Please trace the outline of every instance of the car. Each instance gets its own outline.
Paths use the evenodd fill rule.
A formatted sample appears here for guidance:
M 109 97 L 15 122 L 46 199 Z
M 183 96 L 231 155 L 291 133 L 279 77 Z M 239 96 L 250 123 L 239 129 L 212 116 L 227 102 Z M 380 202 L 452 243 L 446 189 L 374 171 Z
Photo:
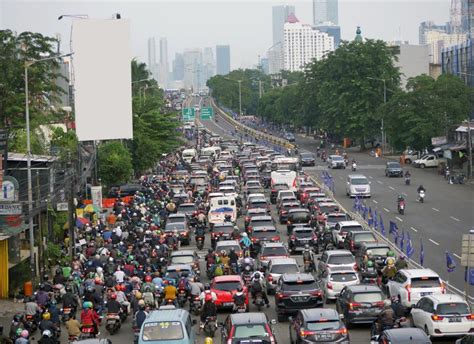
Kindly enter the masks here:
M 297 201 L 297 199 L 295 191 L 286 189 L 282 189 L 277 192 L 276 200 L 276 204 L 277 208 L 278 209 L 283 199 L 288 200 Z
M 310 212 L 307 208 L 291 208 L 288 210 L 287 221 L 287 233 L 290 235 L 292 232 L 294 227 L 303 225 L 306 226 L 312 226 L 313 224 L 313 218 Z
M 262 312 L 250 312 L 245 314 L 237 313 L 228 315 L 221 328 L 221 343 L 233 344 L 248 343 L 267 343 L 276 344 L 276 338 L 275 338 L 273 326 L 276 322 L 275 320 L 268 320 L 267 316 Z
M 422 168 L 429 167 L 437 167 L 441 163 L 446 163 L 447 160 L 444 158 L 439 158 L 434 154 L 428 154 L 421 157 L 421 158 L 414 161 L 413 160 L 413 165 L 416 167 Z
M 372 242 L 374 243 L 378 241 L 377 240 L 375 236 L 372 232 L 367 230 L 362 230 L 364 231 L 349 231 L 346 236 L 344 242 L 343 247 L 348 250 L 350 250 L 354 255 L 356 252 L 360 247 L 363 243 Z
M 327 308 L 313 308 L 298 311 L 296 315 L 290 317 L 289 338 L 289 343 L 303 343 L 307 344 L 312 343 L 329 343 L 350 344 L 350 339 L 349 334 L 344 324 L 341 320 L 336 310 Z
M 318 275 L 321 275 L 324 271 L 329 270 L 335 267 L 349 269 L 356 269 L 357 267 L 354 256 L 350 251 L 346 250 L 341 250 L 332 250 L 324 251 L 320 258 L 318 258 L 318 262 L 317 267 Z
M 267 209 L 259 208 L 256 208 L 252 209 L 248 209 L 246 212 L 246 214 L 244 220 L 244 227 L 246 231 L 250 224 L 250 222 L 254 217 L 255 217 L 267 215 Z
M 366 197 L 371 198 L 371 192 L 370 183 L 364 175 L 360 174 L 352 174 L 347 176 L 346 183 L 346 195 L 350 197 Z
M 193 279 L 195 276 L 195 268 L 190 264 L 175 264 L 171 265 L 168 265 L 166 268 L 165 273 L 162 280 L 166 280 L 170 282 L 175 285 L 179 278 L 184 275 L 188 276 L 189 279 Z
M 189 312 L 183 309 L 171 307 L 170 308 L 155 310 L 149 313 L 141 327 L 138 342 L 138 344 L 162 343 L 193 344 L 197 341 L 195 333 L 192 327 L 197 322 L 192 320 Z
M 276 227 L 274 225 L 270 226 L 261 226 L 253 227 L 251 235 L 251 240 L 254 245 L 261 245 L 265 242 L 276 242 L 280 241 L 280 234 Z
M 301 152 L 300 155 L 299 159 L 301 167 L 302 166 L 315 166 L 315 159 L 314 154 L 307 152 Z
M 293 228 L 292 234 L 288 238 L 288 246 L 289 250 L 293 253 L 304 250 L 306 245 L 309 245 L 317 254 L 319 250 L 318 247 L 318 238 L 316 233 L 314 229 L 308 226 L 297 226 Z
M 242 279 L 240 275 L 227 275 L 223 276 L 217 276 L 212 279 L 210 286 L 210 290 L 216 294 L 217 299 L 214 303 L 218 309 L 228 308 L 232 308 L 234 305 L 233 296 L 236 292 L 239 286 L 241 287 L 245 295 L 245 302 L 248 311 L 249 307 L 249 299 L 248 290 L 245 284 Z
M 385 296 L 381 289 L 377 285 L 360 284 L 356 285 L 344 287 L 336 301 L 336 310 L 342 315 L 347 328 L 349 328 L 354 324 L 372 324 L 383 309 L 384 305 Z
M 309 308 L 322 307 L 323 305 L 322 293 L 317 282 L 312 274 L 304 273 L 297 273 L 295 274 L 283 274 L 280 278 L 277 285 L 275 297 L 275 302 L 278 321 L 283 321 L 287 319 L 287 315 L 296 314 L 299 310 Z
M 178 213 L 174 214 L 169 214 L 166 219 L 166 224 L 173 223 L 186 223 L 187 221 L 187 219 L 186 214 L 182 213 Z
M 285 201 L 285 196 L 282 200 L 281 206 L 279 210 L 279 220 L 280 224 L 286 224 L 288 219 L 288 214 L 290 209 L 300 208 L 301 206 L 300 202 L 296 201 L 296 199 L 292 200 Z
M 330 300 L 335 300 L 339 295 L 342 289 L 347 286 L 359 284 L 360 282 L 357 272 L 351 268 L 350 270 L 344 267 L 332 267 L 334 268 L 324 271 L 320 277 L 320 283 L 326 303 L 329 303 Z
M 181 203 L 177 208 L 177 214 L 185 214 L 188 221 L 191 225 L 195 224 L 197 221 L 196 217 L 197 215 L 197 207 L 195 203 Z
M 346 167 L 345 162 L 342 156 L 338 155 L 329 155 L 327 159 L 328 168 L 332 169 L 336 169 L 340 168 L 345 169 Z
M 295 138 L 294 134 L 290 133 L 286 133 L 284 136 L 284 138 L 290 142 L 295 142 Z
M 260 267 L 265 268 L 267 267 L 270 259 L 279 258 L 285 258 L 289 257 L 288 251 L 284 245 L 280 242 L 264 242 L 261 246 L 256 260 L 260 263 Z
M 216 252 L 220 254 L 223 250 L 224 251 L 228 254 L 229 254 L 231 249 L 233 248 L 236 254 L 240 256 L 242 255 L 242 251 L 239 242 L 236 240 L 224 240 L 216 242 L 215 251 Z
M 252 198 L 252 199 L 248 201 L 246 206 L 247 210 L 252 209 L 260 208 L 261 209 L 265 209 L 268 215 L 270 212 L 270 206 L 266 199 L 264 198 Z
M 372 257 L 375 267 L 377 271 L 381 271 L 385 265 L 385 260 L 387 256 L 388 251 L 391 251 L 391 247 L 389 245 L 381 243 L 363 243 L 358 250 L 355 255 L 356 259 L 359 269 L 362 269 L 363 263 L 365 257 Z
M 300 271 L 298 264 L 294 258 L 272 258 L 269 262 L 268 267 L 265 274 L 266 278 L 266 286 L 267 294 L 274 294 L 278 281 L 282 274 L 287 273 L 299 273 Z
M 173 251 L 170 256 L 169 260 L 169 264 L 171 265 L 184 264 L 188 264 L 192 266 L 195 270 L 197 275 L 199 275 L 199 273 L 197 272 L 200 268 L 199 262 L 199 258 L 196 252 L 191 250 L 180 250 L 178 251 Z
M 396 162 L 388 162 L 386 163 L 385 172 L 385 176 L 388 177 L 403 177 L 404 174 L 401 166 L 400 163 Z
M 406 307 L 411 307 L 416 304 L 423 297 L 429 295 L 437 295 L 446 293 L 446 286 L 437 273 L 430 269 L 403 269 L 398 271 L 393 278 L 387 282 L 387 286 L 388 294 L 392 297 L 398 297 L 402 305 Z
M 218 223 L 214 224 L 214 225 L 210 231 L 211 237 L 211 245 L 214 249 L 217 241 L 226 240 L 232 240 L 232 235 L 234 231 L 234 226 L 233 224 L 228 222 L 223 222 L 225 223 Z
M 253 216 L 250 220 L 246 229 L 249 234 L 251 234 L 253 230 L 254 227 L 275 227 L 275 224 L 271 215 L 260 215 L 258 216 Z
M 445 294 L 441 295 L 429 295 L 421 298 L 411 310 L 410 315 L 410 321 L 413 326 L 424 330 L 426 334 L 432 337 L 438 337 L 451 336 L 455 337 L 469 334 L 474 327 L 474 316 L 471 312 L 470 306 L 461 296 L 453 294 Z
M 182 222 L 180 223 L 176 222 L 172 222 L 174 223 L 167 222 L 164 229 L 164 233 L 168 235 L 172 235 L 177 234 L 182 245 L 189 245 L 191 240 L 190 236 L 191 232 L 189 226 L 188 228 L 187 222 Z
M 335 225 L 333 232 L 332 230 L 333 236 L 333 240 L 336 247 L 341 248 L 344 246 L 344 241 L 346 236 L 349 231 L 353 231 L 356 230 L 360 231 L 364 230 L 364 229 L 360 223 L 356 221 L 341 221 Z
M 421 330 L 416 328 L 396 328 L 383 331 L 380 336 L 377 336 L 372 339 L 371 343 L 375 343 L 384 344 L 388 343 L 393 344 L 430 344 L 432 343 L 428 336 Z
M 344 221 L 349 221 L 350 219 L 349 215 L 343 212 L 336 212 L 332 213 L 328 213 L 326 216 L 326 225 L 329 229 L 333 230 L 338 223 Z

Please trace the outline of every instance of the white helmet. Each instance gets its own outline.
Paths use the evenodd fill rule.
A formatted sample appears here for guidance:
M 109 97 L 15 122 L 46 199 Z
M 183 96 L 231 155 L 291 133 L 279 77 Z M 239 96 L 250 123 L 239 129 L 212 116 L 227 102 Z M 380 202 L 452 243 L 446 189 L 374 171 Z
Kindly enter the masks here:
M 242 237 L 247 237 L 247 233 L 243 232 L 245 233 L 242 233 Z
M 102 267 L 97 267 L 96 270 L 98 274 L 99 272 L 99 274 L 103 272 L 103 271 Z

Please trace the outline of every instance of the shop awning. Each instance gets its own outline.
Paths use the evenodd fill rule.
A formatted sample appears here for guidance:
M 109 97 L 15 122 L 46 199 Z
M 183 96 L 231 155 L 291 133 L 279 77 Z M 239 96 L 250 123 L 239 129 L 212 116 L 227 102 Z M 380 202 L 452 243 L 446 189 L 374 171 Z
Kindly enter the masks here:
M 433 148 L 433 152 L 443 151 L 449 149 L 451 149 L 449 148 L 455 145 L 451 143 L 447 143 L 449 144 L 444 144 L 437 147 Z
M 466 145 L 464 142 L 463 144 L 459 144 L 449 148 L 452 151 L 457 151 L 464 150 L 466 149 Z

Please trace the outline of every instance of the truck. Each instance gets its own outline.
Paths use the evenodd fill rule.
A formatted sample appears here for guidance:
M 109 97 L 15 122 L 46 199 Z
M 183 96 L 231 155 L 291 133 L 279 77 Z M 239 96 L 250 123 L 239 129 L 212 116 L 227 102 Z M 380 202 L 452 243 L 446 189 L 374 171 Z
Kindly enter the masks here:
M 423 168 L 428 167 L 438 167 L 439 164 L 442 163 L 446 164 L 447 160 L 446 159 L 437 157 L 435 154 L 427 154 L 418 159 L 412 162 L 415 167 Z
M 272 172 L 271 173 L 271 187 L 276 184 L 286 184 L 291 191 L 296 191 L 296 182 L 297 174 L 295 171 L 285 170 L 277 170 Z

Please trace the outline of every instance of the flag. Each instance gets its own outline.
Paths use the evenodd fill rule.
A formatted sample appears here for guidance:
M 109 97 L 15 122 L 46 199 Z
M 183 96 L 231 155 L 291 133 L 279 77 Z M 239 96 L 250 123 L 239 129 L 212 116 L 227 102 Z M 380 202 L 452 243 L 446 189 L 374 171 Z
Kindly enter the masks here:
M 378 217 L 377 210 L 375 210 L 374 215 L 373 221 L 374 227 L 377 231 L 378 229 Z
M 398 245 L 398 240 L 399 236 L 397 224 L 392 221 L 389 221 L 390 228 L 389 230 L 389 234 L 392 234 L 393 238 L 394 236 L 395 244 Z
M 369 207 L 368 216 L 368 224 L 369 226 L 373 226 L 373 215 L 371 207 Z
M 380 216 L 380 221 L 381 233 L 384 237 L 385 235 L 385 229 L 383 220 L 381 214 Z
M 400 250 L 403 251 L 404 247 L 405 235 L 405 231 L 403 231 L 401 236 L 400 245 Z
M 368 211 L 367 207 L 364 205 L 363 208 L 363 217 L 365 221 L 367 219 Z
M 411 258 L 413 255 L 415 251 L 415 249 L 414 247 L 411 239 L 409 233 L 407 233 L 407 241 L 406 254 L 408 258 Z
M 447 269 L 448 273 L 455 271 L 456 265 L 456 264 L 452 255 L 447 251 L 446 252 L 446 259 Z
M 354 199 L 353 210 L 357 210 L 358 204 L 358 200 L 359 202 L 357 195 Z
M 424 249 L 422 240 L 420 237 L 420 265 L 424 266 Z

